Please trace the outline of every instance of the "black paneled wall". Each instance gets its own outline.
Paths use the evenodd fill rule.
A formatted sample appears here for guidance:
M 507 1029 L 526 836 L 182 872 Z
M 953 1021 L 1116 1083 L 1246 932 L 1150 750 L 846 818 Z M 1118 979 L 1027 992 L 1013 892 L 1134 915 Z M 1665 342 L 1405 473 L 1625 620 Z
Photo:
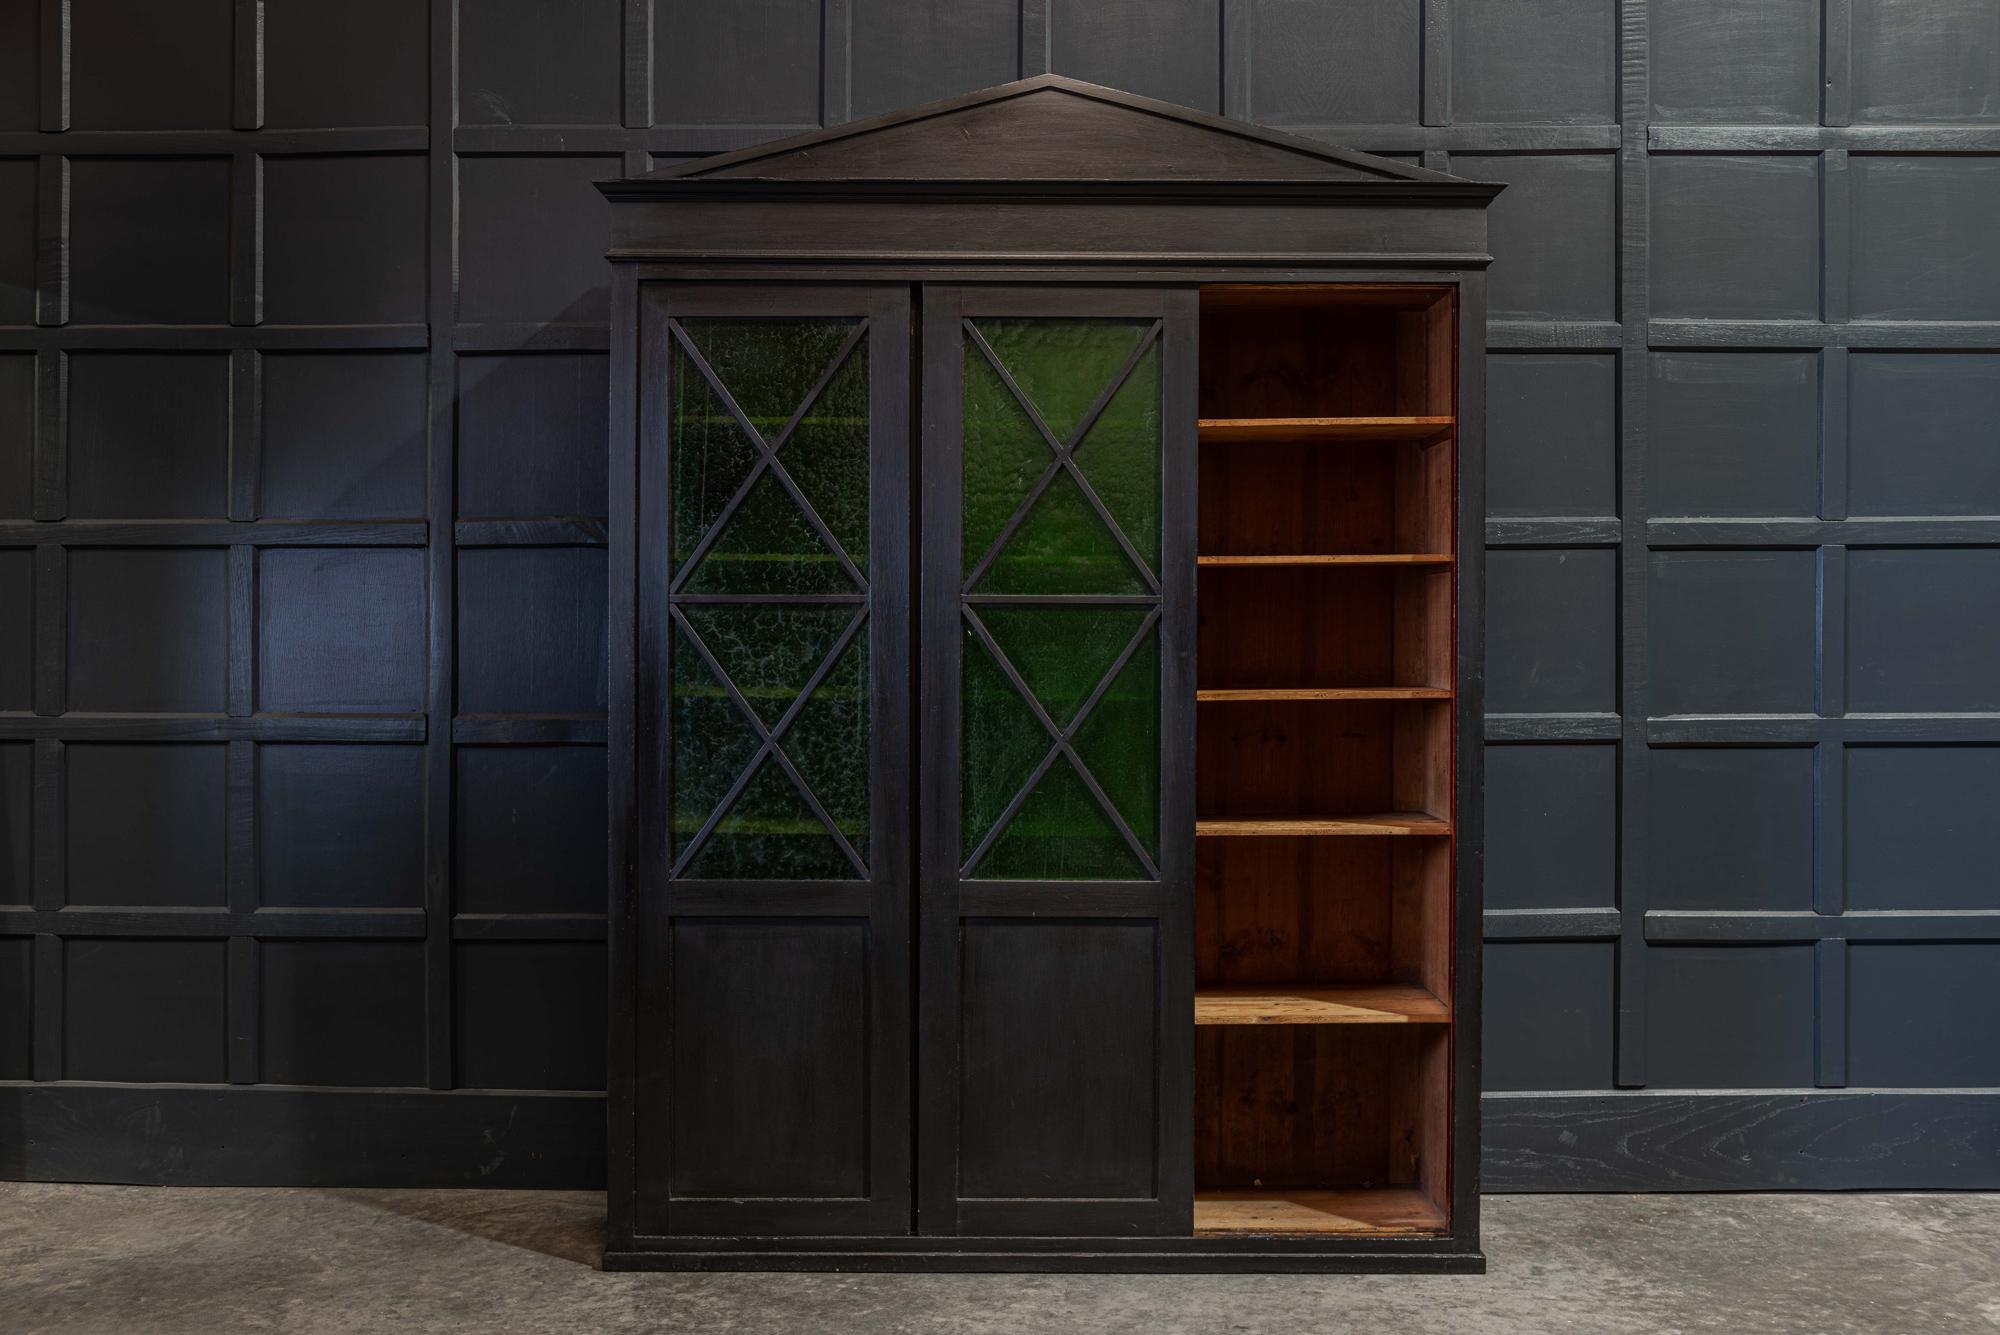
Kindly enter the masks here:
M 589 181 L 1050 69 L 1512 185 L 1493 210 L 1487 1061 L 1489 1184 L 1507 1186 L 2000 1185 L 1998 1105 L 2000 1000 L 2000 325 L 2000 10 L 1981 0 L 835 0 L 0 0 L 0 1173 L 190 1181 L 585 1182 L 601 1176 L 603 1084 L 605 209 Z

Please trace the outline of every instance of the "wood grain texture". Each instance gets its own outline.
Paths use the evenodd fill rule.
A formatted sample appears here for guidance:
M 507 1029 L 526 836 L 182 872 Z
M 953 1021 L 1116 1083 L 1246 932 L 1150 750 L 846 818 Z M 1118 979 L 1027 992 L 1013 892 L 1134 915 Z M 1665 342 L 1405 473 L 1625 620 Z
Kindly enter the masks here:
M 1301 1190 L 1269 1191 L 1241 1190 L 1203 1190 L 1195 1196 L 1194 1232 L 1198 1235 L 1343 1233 L 1406 1234 L 1442 1231 L 1447 1224 L 1442 1213 L 1420 1190 L 1399 1187 L 1326 1191 Z
M 1391 812 L 1332 817 L 1281 817 L 1210 819 L 1197 821 L 1197 838 L 1306 837 L 1446 836 L 1452 832 L 1449 822 L 1424 813 L 1410 812 Z
M 1484 1141 L 1483 1188 L 1495 1192 L 1548 1191 L 1989 1190 L 2000 1189 L 2000 1095 L 1988 1090 L 1775 1091 L 1748 1095 L 1660 1091 L 1572 1094 L 1488 1094 L 1483 1101 Z
M 1449 1024 L 1449 1005 L 1423 988 L 1389 983 L 1335 986 L 1251 987 L 1198 987 L 1195 997 L 1196 1025 Z
M 1267 689 L 1207 689 L 1198 691 L 1197 701 L 1215 703 L 1244 702 L 1371 701 L 1396 700 L 1450 700 L 1454 692 L 1444 687 L 1303 687 Z
M 1216 555 L 1198 557 L 1199 567 L 1226 568 L 1246 568 L 1370 566 L 1450 566 L 1454 558 L 1448 553 L 1399 553 L 1365 554 L 1348 553 L 1340 554 Z
M 1202 444 L 1311 442 L 1316 443 L 1402 441 L 1429 442 L 1449 432 L 1455 425 L 1455 418 L 1447 416 L 1371 416 L 1359 417 L 1215 418 L 1202 418 L 1198 424 Z

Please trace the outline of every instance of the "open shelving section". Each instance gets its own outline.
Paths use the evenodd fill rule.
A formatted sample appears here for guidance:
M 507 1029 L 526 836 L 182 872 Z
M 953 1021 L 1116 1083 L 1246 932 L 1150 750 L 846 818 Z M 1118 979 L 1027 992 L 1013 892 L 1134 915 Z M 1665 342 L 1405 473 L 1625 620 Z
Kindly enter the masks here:
M 1216 1235 L 1325 1234 L 1368 1236 L 1439 1233 L 1449 1228 L 1453 995 L 1456 598 L 1456 308 L 1448 287 L 1246 286 L 1202 289 L 1197 733 L 1195 1233 Z

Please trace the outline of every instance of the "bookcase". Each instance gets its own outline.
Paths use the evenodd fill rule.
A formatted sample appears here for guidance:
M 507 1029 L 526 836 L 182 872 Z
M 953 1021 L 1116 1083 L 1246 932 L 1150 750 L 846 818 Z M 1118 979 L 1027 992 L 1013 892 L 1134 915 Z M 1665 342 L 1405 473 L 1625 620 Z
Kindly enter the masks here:
M 609 1166 L 609 1268 L 1475 1272 L 1478 1268 L 1479 723 L 1485 209 L 1499 189 L 1062 78 L 1049 76 L 601 185 L 612 212 Z
M 1456 646 L 1456 320 L 1451 290 L 1412 286 L 1210 286 L 1201 291 L 1195 1001 L 1195 1230 L 1198 1234 L 1443 1232 L 1450 1217 L 1455 898 Z

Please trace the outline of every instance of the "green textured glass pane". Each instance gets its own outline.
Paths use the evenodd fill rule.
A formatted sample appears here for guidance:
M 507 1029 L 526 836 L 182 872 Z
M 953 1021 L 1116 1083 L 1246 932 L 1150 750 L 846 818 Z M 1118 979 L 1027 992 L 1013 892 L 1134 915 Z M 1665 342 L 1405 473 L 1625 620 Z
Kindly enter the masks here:
M 1059 441 L 1070 442 L 1086 411 L 1109 386 L 1150 326 L 1150 321 L 1098 319 L 1022 318 L 974 320 L 974 324 Z
M 1051 449 L 976 345 L 965 339 L 965 379 L 962 408 L 963 434 L 962 457 L 963 575 L 970 573 L 1054 458 Z
M 856 585 L 773 473 L 767 470 L 758 480 L 695 569 L 684 589 L 695 593 L 786 594 L 855 592 Z
M 678 626 L 672 632 L 669 724 L 671 740 L 671 845 L 675 859 L 711 815 L 759 748 L 754 732 Z
M 1154 629 L 1132 656 L 1073 739 L 1077 754 L 1151 855 L 1158 857 L 1160 781 L 1160 662 L 1158 632 Z
M 778 451 L 779 459 L 857 567 L 866 570 L 869 544 L 869 479 L 870 463 L 868 346 L 865 340 L 856 346 Z
M 856 608 L 844 605 L 831 606 L 750 604 L 695 605 L 684 605 L 682 611 L 729 678 L 769 727 L 775 725 L 856 615 Z
M 986 606 L 976 613 L 999 647 L 1058 725 L 1066 727 L 1143 623 L 1148 609 L 1071 605 L 1039 607 Z
M 974 873 L 980 879 L 1046 880 L 1145 879 L 1144 868 L 1066 758 L 1056 760 Z
M 856 322 L 851 319 L 744 319 L 692 318 L 678 322 L 725 388 L 768 443 L 792 417 L 848 338 Z
M 671 506 L 671 554 L 674 571 L 678 571 L 760 458 L 755 446 L 732 419 L 710 385 L 676 342 L 670 356 L 669 442 Z
M 977 585 L 977 592 L 1036 594 L 1122 594 L 1148 591 L 1136 568 L 1067 470 L 1056 475 Z
M 1128 539 L 1156 572 L 1160 566 L 1161 466 L 1162 453 L 1160 353 L 1157 344 L 1141 358 L 1072 455 L 1076 463 Z
M 779 743 L 842 833 L 865 860 L 869 855 L 871 738 L 868 687 L 868 636 L 866 626 L 856 635 Z
M 1049 750 L 1052 741 L 969 625 L 964 629 L 961 650 L 962 736 L 961 810 L 962 838 L 961 860 L 970 855 Z
M 848 880 L 858 879 L 852 863 L 847 860 L 817 817 L 809 809 L 780 765 L 767 755 L 751 781 L 697 853 L 685 876 L 696 879 Z

